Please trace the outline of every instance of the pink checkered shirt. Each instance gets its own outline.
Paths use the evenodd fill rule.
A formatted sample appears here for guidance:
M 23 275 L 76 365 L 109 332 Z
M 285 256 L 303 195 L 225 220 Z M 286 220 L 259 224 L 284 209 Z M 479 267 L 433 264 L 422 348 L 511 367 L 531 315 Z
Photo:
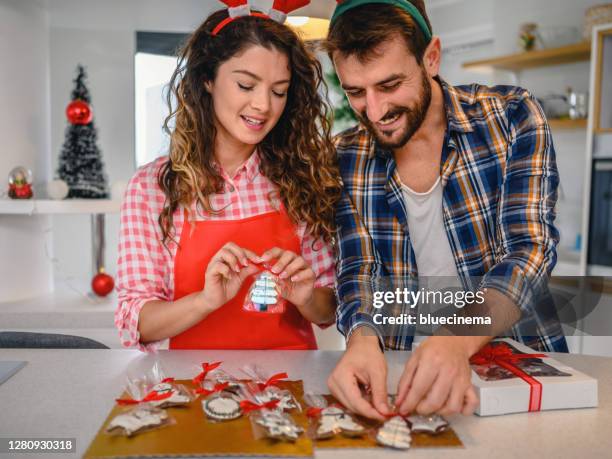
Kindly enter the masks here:
M 161 166 L 167 161 L 167 157 L 161 157 L 139 169 L 130 181 L 121 208 L 121 223 L 118 254 L 117 289 L 119 302 L 115 315 L 115 323 L 119 331 L 121 343 L 127 347 L 137 347 L 144 351 L 152 351 L 167 344 L 168 340 L 142 345 L 138 330 L 138 319 L 140 311 L 145 303 L 154 300 L 172 301 L 174 297 L 174 261 L 177 249 L 176 242 L 168 242 L 168 250 L 161 244 L 162 236 L 158 221 L 166 197 L 157 184 L 157 175 Z M 260 158 L 254 154 L 230 177 L 222 171 L 226 184 L 224 192 L 213 196 L 210 203 L 214 209 L 222 209 L 220 213 L 202 215 L 198 213 L 197 220 L 235 220 L 248 218 L 277 210 L 278 203 L 270 202 L 269 195 L 277 188 L 259 170 Z M 305 233 L 305 224 L 299 224 L 297 230 L 301 243 L 301 255 L 310 265 L 317 276 L 315 287 L 333 287 L 335 280 L 333 251 L 329 245 L 317 241 L 313 250 L 313 237 Z M 179 208 L 174 214 L 175 238 L 179 241 L 184 221 L 184 210 Z

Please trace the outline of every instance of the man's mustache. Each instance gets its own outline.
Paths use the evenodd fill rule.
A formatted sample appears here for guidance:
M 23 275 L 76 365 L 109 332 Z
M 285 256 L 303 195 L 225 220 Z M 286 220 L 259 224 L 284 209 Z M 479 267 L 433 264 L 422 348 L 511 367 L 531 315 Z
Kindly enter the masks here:
M 395 107 L 387 112 L 378 122 L 384 122 L 397 116 L 401 115 L 405 113 L 410 114 L 411 110 L 407 107 Z M 367 124 L 373 125 L 373 122 L 367 117 L 367 113 L 365 110 L 361 112 L 361 116 L 362 120 L 367 122 Z

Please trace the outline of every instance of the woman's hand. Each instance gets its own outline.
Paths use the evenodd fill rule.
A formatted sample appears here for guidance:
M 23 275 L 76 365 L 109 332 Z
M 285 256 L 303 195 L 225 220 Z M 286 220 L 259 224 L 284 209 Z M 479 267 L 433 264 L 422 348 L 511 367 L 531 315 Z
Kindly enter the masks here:
M 199 297 L 200 302 L 204 308 L 211 312 L 219 308 L 235 297 L 246 278 L 258 272 L 259 268 L 253 263 L 259 263 L 261 260 L 256 254 L 233 243 L 229 242 L 218 251 L 211 259 L 207 267 L 205 278 L 205 284 L 204 289 L 200 292 Z
M 281 296 L 291 303 L 300 308 L 309 306 L 313 300 L 314 294 L 314 285 L 316 277 L 314 272 L 308 263 L 300 256 L 293 252 L 275 247 L 264 253 L 261 258 L 261 262 L 268 262 L 271 260 L 277 260 L 270 270 L 281 279 Z

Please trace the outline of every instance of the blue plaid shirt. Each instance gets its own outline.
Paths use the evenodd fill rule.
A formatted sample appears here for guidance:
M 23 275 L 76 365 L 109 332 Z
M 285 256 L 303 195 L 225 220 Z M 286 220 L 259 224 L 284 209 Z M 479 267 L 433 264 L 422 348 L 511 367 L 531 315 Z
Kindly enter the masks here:
M 454 87 L 439 79 L 443 91 L 447 118 L 447 127 L 440 170 L 443 187 L 443 209 L 444 225 L 463 288 L 472 291 L 492 287 L 509 296 L 521 309 L 521 320 L 514 325 L 511 336 L 532 347 L 544 351 L 567 352 L 567 347 L 547 284 L 552 269 L 556 262 L 556 245 L 560 236 L 553 223 L 559 180 L 551 134 L 542 110 L 532 95 L 522 88 L 506 86 L 487 87 L 476 84 Z M 409 283 L 419 276 L 407 224 L 408 217 L 393 153 L 381 149 L 367 130 L 361 125 L 341 133 L 335 140 L 345 190 L 337 211 L 339 260 L 337 264 L 338 328 L 347 337 L 359 326 L 371 327 L 387 349 L 411 349 L 414 331 L 410 326 L 400 325 L 384 328 L 374 322 L 372 299 L 376 279 L 402 279 Z M 410 312 L 408 305 L 396 304 L 385 315 L 397 315 Z

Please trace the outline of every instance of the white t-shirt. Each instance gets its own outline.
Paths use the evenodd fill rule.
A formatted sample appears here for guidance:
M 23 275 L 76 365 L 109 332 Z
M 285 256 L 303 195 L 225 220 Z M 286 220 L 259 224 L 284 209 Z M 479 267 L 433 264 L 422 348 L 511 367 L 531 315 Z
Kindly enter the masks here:
M 428 192 L 418 193 L 402 183 L 403 198 L 407 209 L 407 219 L 412 248 L 415 254 L 419 277 L 442 277 L 459 279 L 458 273 L 450 244 L 445 230 L 443 218 L 443 189 L 440 176 Z
M 419 286 L 431 291 L 444 290 L 448 288 L 461 288 L 461 283 L 448 237 L 445 230 L 443 218 L 443 189 L 440 176 L 431 189 L 423 193 L 416 192 L 402 183 L 403 198 L 407 209 L 407 218 L 411 244 L 415 254 L 419 277 Z M 446 305 L 428 303 L 427 305 L 419 304 L 420 313 L 435 313 Z M 413 343 L 413 349 L 420 345 L 427 337 L 420 334 L 417 328 Z

